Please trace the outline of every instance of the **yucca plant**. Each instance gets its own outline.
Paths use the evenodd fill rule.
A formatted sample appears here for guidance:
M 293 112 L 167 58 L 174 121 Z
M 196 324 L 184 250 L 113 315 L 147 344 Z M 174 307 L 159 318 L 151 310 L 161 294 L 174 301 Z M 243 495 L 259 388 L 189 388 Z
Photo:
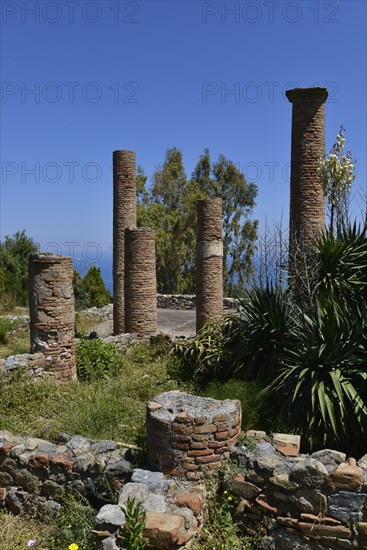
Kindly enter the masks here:
M 281 358 L 294 344 L 294 329 L 297 325 L 299 313 L 298 308 L 290 303 L 284 291 L 270 287 L 257 287 L 247 292 L 245 298 L 241 300 L 241 310 L 239 318 L 234 320 L 231 335 L 226 342 L 226 354 L 231 356 L 230 367 L 234 376 L 254 380 L 263 383 L 268 383 L 272 378 Z
M 313 313 L 303 315 L 302 322 L 294 333 L 296 345 L 282 355 L 276 377 L 264 391 L 263 397 L 267 397 L 273 405 L 274 411 L 283 418 L 290 430 L 301 433 L 303 441 L 308 450 L 315 450 L 326 446 L 344 451 L 350 454 L 360 455 L 367 451 L 365 436 L 367 425 L 367 352 L 365 331 L 367 315 L 365 306 L 354 306 L 353 316 L 346 315 L 345 311 L 335 299 L 329 298 L 318 304 Z
M 315 294 L 319 301 L 323 298 L 329 298 L 333 297 L 343 301 L 346 306 L 352 302 L 360 302 L 362 295 L 366 295 L 367 283 L 367 237 L 366 226 L 362 229 L 354 223 L 354 225 L 340 231 L 335 236 L 331 231 L 327 231 L 317 239 L 315 248 L 317 261 L 317 279 L 315 289 Z

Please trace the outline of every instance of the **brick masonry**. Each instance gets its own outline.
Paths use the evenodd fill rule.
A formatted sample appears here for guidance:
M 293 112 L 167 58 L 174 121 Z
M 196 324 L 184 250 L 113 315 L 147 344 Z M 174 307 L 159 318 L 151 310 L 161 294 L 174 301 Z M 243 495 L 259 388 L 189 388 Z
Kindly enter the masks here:
M 155 232 L 149 228 L 125 229 L 125 331 L 129 333 L 134 333 L 140 336 L 149 336 L 157 333 L 157 294 L 155 248 Z
M 230 400 L 220 401 L 209 398 L 203 398 L 176 391 L 169 391 L 154 397 L 147 405 L 146 423 L 148 462 L 152 467 L 172 476 L 189 480 L 198 480 L 209 474 L 213 474 L 229 458 L 229 446 L 236 442 L 241 426 L 241 403 L 237 400 Z
M 42 352 L 49 366 L 48 370 L 53 373 L 54 377 L 61 382 L 65 382 L 76 379 L 75 346 L 74 342 L 75 326 L 74 298 L 72 280 L 73 282 L 73 273 L 72 258 L 52 254 L 34 253 L 29 255 L 29 297 L 31 353 Z
M 292 104 L 291 170 L 290 199 L 290 271 L 292 271 L 292 264 L 297 249 L 306 250 L 318 232 L 324 229 L 325 219 L 325 203 L 321 180 L 318 171 L 319 161 L 324 158 L 325 150 L 325 111 L 324 104 L 328 96 L 327 88 L 313 87 L 315 88 L 299 88 L 286 91 L 286 96 Z
M 198 213 L 197 266 L 196 299 L 196 327 L 198 332 L 206 323 L 218 321 L 223 315 L 223 254 L 222 231 L 222 201 L 219 197 L 214 199 L 205 199 L 199 200 L 197 205 Z
M 124 245 L 124 230 L 127 228 L 136 228 L 136 169 L 135 152 L 124 150 L 118 150 L 113 152 L 113 291 L 115 308 L 114 309 L 114 335 L 125 333 L 124 280 L 125 273 L 124 264 L 125 260 Z

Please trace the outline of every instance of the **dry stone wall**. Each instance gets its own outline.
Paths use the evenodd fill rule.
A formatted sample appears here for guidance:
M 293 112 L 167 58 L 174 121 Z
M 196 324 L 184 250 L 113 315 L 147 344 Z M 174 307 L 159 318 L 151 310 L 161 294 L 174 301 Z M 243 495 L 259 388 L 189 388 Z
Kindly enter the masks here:
M 58 381 L 65 382 L 76 379 L 75 348 L 74 342 L 75 324 L 72 258 L 52 254 L 32 253 L 29 257 L 29 296 L 31 353 L 42 352 L 49 363 L 49 369 Z
M 125 237 L 124 232 L 126 228 L 136 228 L 136 167 L 135 154 L 133 151 L 121 150 L 113 151 L 113 290 L 115 307 L 114 312 L 114 335 L 125 333 L 124 279 L 125 277 Z
M 292 271 L 292 262 L 297 250 L 306 251 L 318 232 L 324 229 L 325 217 L 325 203 L 322 185 L 318 170 L 319 161 L 325 156 L 325 102 L 328 96 L 326 88 L 313 87 L 288 90 L 286 95 L 292 105 L 291 172 L 290 199 L 290 259 Z
M 135 333 L 140 336 L 149 336 L 155 334 L 157 330 L 157 304 L 156 293 L 157 295 L 155 248 L 155 234 L 153 230 L 146 228 L 139 228 L 137 229 L 126 229 L 125 234 L 125 331 L 129 333 Z
M 232 457 L 237 463 L 239 472 L 227 487 L 238 498 L 235 519 L 245 531 L 254 529 L 261 523 L 268 526 L 268 533 L 263 539 L 261 548 L 272 550 L 312 550 L 349 548 L 367 549 L 367 454 L 357 462 L 352 458 L 347 459 L 344 453 L 327 449 L 321 450 L 309 455 L 299 454 L 299 437 L 280 434 L 272 440 L 262 432 L 251 432 L 256 437 L 253 451 L 241 445 L 233 450 Z
M 203 199 L 198 201 L 198 226 L 197 249 L 197 272 L 196 295 L 196 325 L 197 333 L 206 323 L 218 321 L 223 315 L 223 254 L 222 231 L 222 201 L 219 197 L 214 199 Z

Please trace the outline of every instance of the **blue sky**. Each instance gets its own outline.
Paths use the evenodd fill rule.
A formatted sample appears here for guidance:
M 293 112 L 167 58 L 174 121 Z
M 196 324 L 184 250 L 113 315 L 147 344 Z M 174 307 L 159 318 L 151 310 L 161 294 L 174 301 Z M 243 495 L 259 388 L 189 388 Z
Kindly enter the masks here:
M 183 152 L 186 170 L 189 175 L 204 148 L 208 147 L 214 160 L 220 152 L 239 165 L 249 180 L 256 181 L 259 191 L 254 217 L 277 221 L 282 213 L 288 220 L 291 105 L 284 96 L 284 89 L 300 86 L 326 85 L 331 93 L 326 106 L 326 150 L 330 150 L 341 123 L 346 127 L 346 144 L 357 160 L 355 211 L 364 203 L 358 198 L 366 183 L 366 1 L 248 1 L 232 2 L 168 1 L 21 1 L 3 1 L 2 5 L 1 60 L 2 91 L 1 96 L 1 205 L 0 238 L 23 228 L 45 248 L 64 253 L 72 252 L 83 261 L 97 257 L 99 265 L 108 262 L 112 240 L 112 180 L 111 161 L 113 149 L 131 149 L 136 151 L 137 160 L 149 177 L 163 160 L 167 147 L 178 146 Z

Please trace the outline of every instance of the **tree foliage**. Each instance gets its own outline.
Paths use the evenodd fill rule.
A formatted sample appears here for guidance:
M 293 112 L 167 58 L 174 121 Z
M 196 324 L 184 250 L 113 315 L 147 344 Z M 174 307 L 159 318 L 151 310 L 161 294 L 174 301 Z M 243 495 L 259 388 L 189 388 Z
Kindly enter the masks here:
M 73 284 L 74 288 L 75 306 L 77 310 L 90 308 L 91 307 L 102 307 L 112 302 L 112 299 L 110 294 L 106 287 L 101 275 L 101 270 L 95 266 L 91 266 L 83 279 L 75 269 L 74 271 Z
M 3 242 L 0 242 L 0 291 L 4 300 L 11 297 L 15 305 L 27 305 L 28 301 L 28 258 L 30 253 L 39 250 L 39 244 L 30 237 L 27 236 L 25 230 L 15 232 L 12 236 L 6 236 Z
M 167 149 L 164 164 L 153 173 L 151 188 L 146 190 L 146 177 L 139 167 L 137 175 L 138 199 L 138 225 L 154 227 L 156 234 L 157 274 L 158 291 L 169 293 L 195 293 L 195 270 L 197 219 L 197 199 L 220 197 L 223 201 L 224 285 L 227 294 L 233 294 L 248 281 L 253 271 L 252 262 L 257 234 L 257 221 L 251 221 L 249 217 L 255 204 L 257 189 L 255 185 L 246 182 L 244 176 L 231 161 L 220 155 L 216 163 L 212 163 L 208 148 L 202 153 L 190 179 L 186 174 L 183 162 L 182 152 L 176 148 Z

